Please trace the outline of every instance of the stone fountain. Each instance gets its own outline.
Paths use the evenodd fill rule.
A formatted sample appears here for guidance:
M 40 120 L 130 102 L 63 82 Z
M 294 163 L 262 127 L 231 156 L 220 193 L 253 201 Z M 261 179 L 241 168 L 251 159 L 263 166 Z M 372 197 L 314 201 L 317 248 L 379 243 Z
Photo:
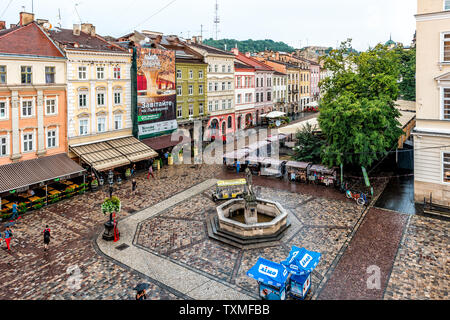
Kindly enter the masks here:
M 216 212 L 208 217 L 207 222 L 208 235 L 214 239 L 239 248 L 256 248 L 277 245 L 282 237 L 284 232 L 290 225 L 287 218 L 287 211 L 277 202 L 259 198 L 255 194 L 252 182 L 252 175 L 248 167 L 246 170 L 246 189 L 244 193 L 243 199 L 234 199 L 226 202 L 220 205 L 216 208 Z

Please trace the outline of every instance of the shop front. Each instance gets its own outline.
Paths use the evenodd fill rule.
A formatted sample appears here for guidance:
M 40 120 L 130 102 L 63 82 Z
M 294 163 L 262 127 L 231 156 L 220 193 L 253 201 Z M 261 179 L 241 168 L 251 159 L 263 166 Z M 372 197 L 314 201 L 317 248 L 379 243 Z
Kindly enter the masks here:
M 85 192 L 85 169 L 72 160 L 65 154 L 58 154 L 50 156 L 0 166 L 0 217 L 4 219 L 11 216 L 14 203 L 17 204 L 18 212 L 22 214 L 28 211 L 38 209 L 46 205 L 65 199 L 69 198 L 77 194 Z
M 105 181 L 110 179 L 111 171 L 113 175 L 113 181 L 120 182 L 126 177 L 125 173 L 131 166 L 136 165 L 137 168 L 145 168 L 149 159 L 156 158 L 159 154 L 144 143 L 133 137 L 131 136 L 121 138 L 81 145 L 73 146 L 69 146 L 70 150 L 77 155 L 81 164 L 90 169 L 90 175 L 94 174 L 94 181 L 96 178 L 101 186 Z

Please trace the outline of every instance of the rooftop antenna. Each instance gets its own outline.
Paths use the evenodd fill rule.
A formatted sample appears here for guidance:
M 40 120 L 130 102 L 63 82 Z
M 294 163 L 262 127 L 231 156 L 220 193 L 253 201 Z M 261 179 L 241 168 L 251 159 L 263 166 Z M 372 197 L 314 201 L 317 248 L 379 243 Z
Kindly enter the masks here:
M 61 17 L 60 8 L 58 8 L 58 24 L 60 29 L 62 27 L 61 22 Z
M 77 7 L 80 3 L 76 3 L 75 6 L 75 10 L 79 19 L 80 23 L 81 25 L 82 23 L 82 21 L 78 12 Z
M 216 0 L 215 9 L 215 16 L 214 20 L 215 28 L 215 40 L 218 40 L 218 35 L 219 31 L 218 29 L 220 21 L 220 19 L 218 15 L 218 8 L 219 8 L 217 0 Z

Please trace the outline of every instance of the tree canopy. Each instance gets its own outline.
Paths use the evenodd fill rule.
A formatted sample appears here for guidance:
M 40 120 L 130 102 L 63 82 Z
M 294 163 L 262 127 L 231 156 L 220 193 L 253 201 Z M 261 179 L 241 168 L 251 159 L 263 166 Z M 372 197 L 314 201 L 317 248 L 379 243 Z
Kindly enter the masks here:
M 259 52 L 267 50 L 287 52 L 291 53 L 295 51 L 295 49 L 287 44 L 283 42 L 276 42 L 272 40 L 268 39 L 264 40 L 252 40 L 252 39 L 241 41 L 233 39 L 226 39 L 214 40 L 211 38 L 203 41 L 204 44 L 218 48 L 218 49 L 230 51 L 233 48 L 237 46 L 240 52 Z
M 323 58 L 325 68 L 332 72 L 333 76 L 321 82 L 321 88 L 325 93 L 320 105 L 319 125 L 325 137 L 326 143 L 322 148 L 322 162 L 329 166 L 336 166 L 342 164 L 350 164 L 368 167 L 394 147 L 403 132 L 397 119 L 401 115 L 395 107 L 395 102 L 399 94 L 398 81 L 400 76 L 399 57 L 397 53 L 380 44 L 366 52 L 356 53 L 351 50 L 351 40 L 349 39 L 341 44 L 340 48 L 331 51 L 329 55 Z
M 319 163 L 321 162 L 321 149 L 323 145 L 323 140 L 317 135 L 313 133 L 317 128 L 309 123 L 306 123 L 296 134 L 297 145 L 294 149 L 295 153 L 293 157 L 296 161 Z

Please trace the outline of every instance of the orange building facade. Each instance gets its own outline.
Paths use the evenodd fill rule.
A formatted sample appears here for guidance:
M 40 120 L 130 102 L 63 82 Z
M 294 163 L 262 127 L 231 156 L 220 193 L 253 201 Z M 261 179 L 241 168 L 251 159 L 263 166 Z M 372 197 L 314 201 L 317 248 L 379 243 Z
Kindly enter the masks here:
M 27 24 L 27 14 L 22 14 L 21 19 L 21 24 L 16 27 L 0 30 L 0 165 L 68 152 L 67 141 L 66 61 L 64 53 L 48 38 L 40 25 L 33 21 L 33 16 Z

